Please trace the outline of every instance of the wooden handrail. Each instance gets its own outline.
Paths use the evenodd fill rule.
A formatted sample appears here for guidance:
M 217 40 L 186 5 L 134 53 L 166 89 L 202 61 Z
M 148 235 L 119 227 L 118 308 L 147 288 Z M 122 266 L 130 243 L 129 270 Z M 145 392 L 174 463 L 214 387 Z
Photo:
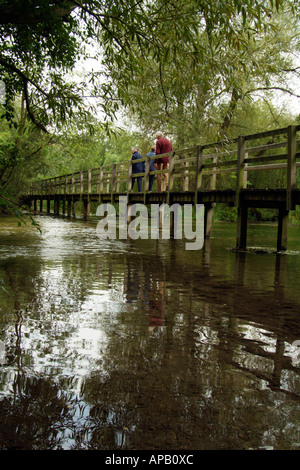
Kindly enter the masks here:
M 178 189 L 181 183 L 181 190 L 190 190 L 195 191 L 195 195 L 201 190 L 215 190 L 218 186 L 217 175 L 235 174 L 237 199 L 241 190 L 245 188 L 248 172 L 271 170 L 286 169 L 287 208 L 291 208 L 291 191 L 296 188 L 296 172 L 300 165 L 297 161 L 300 157 L 300 152 L 296 152 L 300 142 L 297 137 L 300 126 L 288 126 L 288 127 L 240 137 L 230 140 L 196 146 L 166 154 L 147 157 L 132 161 L 121 162 L 50 178 L 34 182 L 31 189 L 31 194 L 54 195 L 78 194 L 82 197 L 89 194 L 119 193 L 122 187 L 122 192 L 130 192 L 132 188 L 132 177 L 142 176 L 144 180 L 144 192 L 147 193 L 149 189 L 149 176 L 154 175 L 162 175 L 169 172 L 169 184 L 168 193 Z M 170 157 L 169 169 L 150 171 L 149 162 L 155 159 L 160 159 L 166 156 Z M 145 172 L 132 175 L 132 163 L 145 162 Z M 282 142 L 272 142 L 257 144 L 258 140 L 282 136 L 286 139 Z M 251 140 L 256 141 L 253 146 L 249 145 Z M 277 149 L 281 149 L 280 153 L 276 153 Z M 203 186 L 204 178 L 206 186 Z

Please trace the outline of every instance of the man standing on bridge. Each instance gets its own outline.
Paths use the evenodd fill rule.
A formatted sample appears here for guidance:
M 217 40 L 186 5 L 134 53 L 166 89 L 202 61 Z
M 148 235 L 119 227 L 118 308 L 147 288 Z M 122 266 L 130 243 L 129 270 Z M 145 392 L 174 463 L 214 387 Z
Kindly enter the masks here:
M 164 136 L 162 132 L 157 132 L 156 137 L 157 140 L 156 145 L 156 152 L 155 150 L 156 155 L 160 155 L 168 153 L 172 151 L 172 143 L 166 138 Z M 167 155 L 163 157 L 155 160 L 156 168 L 158 170 L 168 170 L 169 166 L 169 157 Z M 157 174 L 157 187 L 158 191 L 162 191 L 162 175 L 165 183 L 165 190 L 168 190 L 168 172 L 161 174 Z
M 136 174 L 144 173 L 145 169 L 145 163 L 142 161 L 140 161 L 136 163 L 132 163 L 132 189 L 133 189 L 135 181 L 136 180 L 137 180 L 138 188 L 138 192 L 142 192 L 142 176 L 133 176 Z M 138 153 L 138 149 L 136 147 L 132 147 L 131 149 L 132 155 L 132 161 L 142 159 L 142 156 Z

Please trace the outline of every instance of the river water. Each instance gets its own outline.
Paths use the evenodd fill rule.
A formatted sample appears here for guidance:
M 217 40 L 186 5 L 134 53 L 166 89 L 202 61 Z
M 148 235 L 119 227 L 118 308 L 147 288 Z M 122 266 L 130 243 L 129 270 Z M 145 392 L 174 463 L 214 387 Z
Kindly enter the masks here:
M 95 449 L 99 450 L 124 449 L 176 450 L 181 449 L 300 449 L 300 227 L 289 227 L 289 250 L 286 254 L 276 255 L 276 225 L 268 224 L 250 225 L 248 237 L 249 253 L 234 252 L 236 224 L 214 223 L 211 237 L 200 251 L 186 251 L 184 240 L 100 240 L 97 235 L 95 221 L 71 220 L 62 217 L 38 216 L 41 232 L 29 224 L 18 228 L 16 218 L 0 217 L 0 278 L 2 282 L 0 292 L 0 444 L 2 449 Z

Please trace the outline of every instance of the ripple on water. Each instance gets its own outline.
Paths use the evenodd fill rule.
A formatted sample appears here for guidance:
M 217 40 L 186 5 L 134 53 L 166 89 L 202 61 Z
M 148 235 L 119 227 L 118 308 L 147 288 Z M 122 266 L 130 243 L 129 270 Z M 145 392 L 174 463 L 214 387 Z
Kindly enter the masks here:
M 213 236 L 200 251 L 186 252 L 182 240 L 101 241 L 97 236 L 94 223 L 50 217 L 40 217 L 42 234 L 32 227 L 18 228 L 15 219 L 0 219 L 0 276 L 9 293 L 0 290 L 0 438 L 3 448 L 68 449 L 295 449 L 299 447 L 300 387 L 297 341 L 300 337 L 299 305 L 300 252 L 296 236 L 286 256 L 274 256 L 274 227 L 263 226 L 260 230 L 266 235 L 264 241 L 251 240 L 250 251 L 239 253 L 234 252 L 235 224 L 215 224 Z

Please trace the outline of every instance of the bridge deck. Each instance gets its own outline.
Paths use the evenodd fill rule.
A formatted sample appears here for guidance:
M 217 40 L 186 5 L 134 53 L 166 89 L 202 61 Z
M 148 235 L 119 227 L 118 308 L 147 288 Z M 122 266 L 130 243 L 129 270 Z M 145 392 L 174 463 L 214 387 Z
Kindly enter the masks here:
M 172 204 L 176 203 L 181 204 L 205 204 L 222 203 L 231 205 L 235 205 L 237 192 L 234 190 L 211 190 L 207 191 L 198 191 L 196 196 L 194 191 L 151 192 L 145 193 L 134 192 L 130 193 L 123 192 L 117 193 L 97 193 L 51 194 L 44 195 L 38 194 L 32 194 L 26 197 L 31 200 L 54 200 L 56 199 L 75 202 L 80 201 L 85 201 L 105 203 L 112 202 L 118 202 L 119 197 L 127 197 L 128 203 L 135 203 L 160 204 L 165 203 Z M 286 206 L 287 196 L 287 190 L 283 189 L 244 189 L 239 192 L 239 196 L 243 203 L 249 207 L 266 208 L 277 208 Z M 292 206 L 300 205 L 300 189 L 292 190 Z

